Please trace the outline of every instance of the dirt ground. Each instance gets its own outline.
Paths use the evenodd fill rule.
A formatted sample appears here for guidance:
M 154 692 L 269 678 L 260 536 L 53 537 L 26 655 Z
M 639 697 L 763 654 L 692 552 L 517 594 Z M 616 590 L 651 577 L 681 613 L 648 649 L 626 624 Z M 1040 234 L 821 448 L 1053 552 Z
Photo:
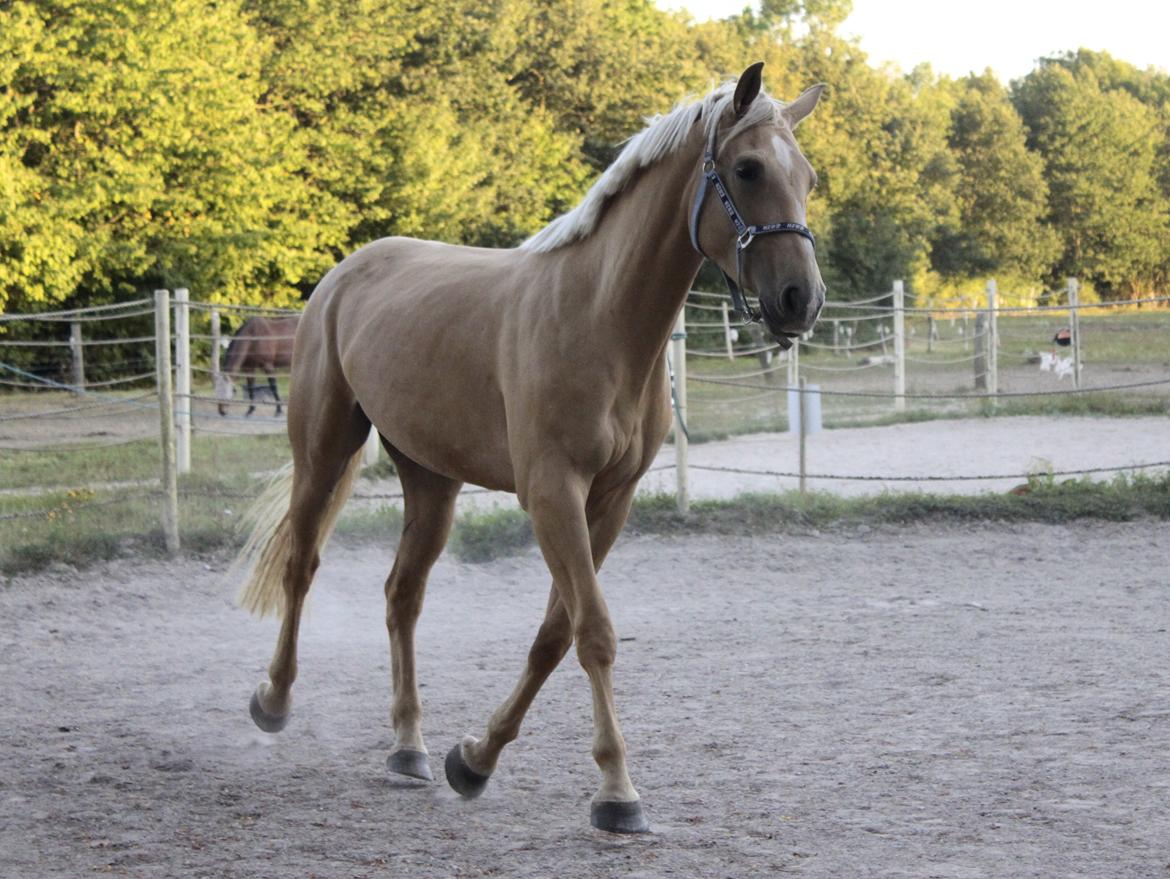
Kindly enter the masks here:
M 269 659 L 277 626 L 233 608 L 221 561 L 117 561 L 80 574 L 64 568 L 0 585 L 0 874 L 4 877 L 619 877 L 1087 877 L 1170 876 L 1170 604 L 1167 593 L 1170 531 L 1163 522 L 1069 526 L 865 528 L 763 539 L 641 537 L 620 542 L 602 574 L 621 641 L 615 679 L 633 773 L 654 832 L 637 838 L 611 837 L 588 827 L 588 802 L 599 778 L 591 760 L 588 684 L 571 658 L 553 675 L 482 799 L 464 803 L 442 781 L 442 755 L 465 732 L 477 733 L 514 681 L 544 606 L 548 576 L 536 554 L 469 566 L 443 556 L 435 570 L 418 636 L 420 674 L 435 784 L 413 784 L 388 775 L 388 663 L 379 584 L 390 566 L 390 548 L 339 544 L 327 552 L 304 628 L 293 718 L 284 733 L 267 737 L 248 719 L 247 702 Z

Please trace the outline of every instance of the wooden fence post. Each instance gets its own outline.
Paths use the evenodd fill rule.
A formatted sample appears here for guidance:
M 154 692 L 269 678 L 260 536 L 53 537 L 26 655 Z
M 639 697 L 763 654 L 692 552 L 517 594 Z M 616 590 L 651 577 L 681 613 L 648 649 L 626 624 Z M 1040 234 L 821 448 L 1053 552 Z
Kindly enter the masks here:
M 73 390 L 75 394 L 83 394 L 85 387 L 84 352 L 82 340 L 82 329 L 80 321 L 71 321 L 70 326 L 70 337 L 71 367 Z
M 1070 330 L 1072 351 L 1074 387 L 1079 389 L 1081 385 L 1081 338 L 1079 330 L 1079 282 L 1074 276 L 1067 279 L 1068 289 L 1068 296 L 1070 311 Z
M 786 415 L 788 420 L 787 432 L 799 432 L 801 428 L 801 415 L 802 417 L 800 386 L 801 379 L 800 370 L 800 342 L 794 339 L 792 346 L 787 352 Z
M 734 361 L 734 354 L 729 315 L 729 310 L 728 303 L 724 301 L 721 304 L 721 312 L 727 356 L 729 360 Z
M 998 298 L 997 283 L 995 279 L 990 279 L 987 283 L 987 306 L 988 314 L 985 341 L 986 345 L 987 381 L 987 390 L 990 395 L 989 400 L 990 407 L 994 408 L 997 402 L 996 397 L 998 393 L 998 341 L 997 322 Z
M 219 384 L 221 351 L 221 320 L 219 311 L 213 309 L 210 313 L 210 325 L 211 345 L 210 370 L 213 389 L 213 393 L 217 393 Z
M 986 332 L 987 316 L 982 312 L 975 314 L 974 337 L 976 339 L 973 359 L 974 371 L 974 389 L 979 390 L 987 390 L 987 372 L 986 349 L 984 342 Z
M 161 481 L 163 494 L 162 503 L 162 524 L 166 549 L 172 555 L 179 550 L 177 469 L 175 451 L 175 435 L 172 393 L 170 319 L 170 306 L 168 290 L 154 290 L 155 304 L 155 345 L 162 459 Z
M 185 288 L 176 288 L 174 298 L 175 318 L 175 403 L 177 472 L 185 475 L 191 472 L 192 387 L 192 370 L 190 344 L 190 327 L 189 290 Z
M 799 429 L 799 491 L 802 496 L 806 495 L 806 448 L 808 432 L 808 414 L 809 408 L 806 401 L 807 391 L 807 379 L 802 375 L 799 380 L 799 398 L 798 415 L 800 424 Z
M 894 371 L 895 396 L 894 407 L 896 412 L 904 412 L 906 407 L 906 381 L 905 369 L 906 363 L 904 309 L 904 284 L 902 280 L 894 280 L 893 285 L 893 308 L 894 358 L 895 356 Z
M 689 512 L 689 497 L 687 463 L 688 451 L 688 438 L 686 428 L 687 400 L 686 389 L 686 332 L 684 307 L 679 313 L 671 341 L 672 377 L 675 413 L 674 438 L 676 465 L 676 499 L 678 512 L 685 515 Z

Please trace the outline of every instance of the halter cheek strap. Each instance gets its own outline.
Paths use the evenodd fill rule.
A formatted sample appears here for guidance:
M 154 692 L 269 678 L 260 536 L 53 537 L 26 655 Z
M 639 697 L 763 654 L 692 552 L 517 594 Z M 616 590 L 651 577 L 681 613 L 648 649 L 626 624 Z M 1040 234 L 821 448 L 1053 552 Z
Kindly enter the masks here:
M 700 181 L 691 210 L 689 225 L 691 242 L 695 250 L 705 258 L 710 259 L 701 248 L 697 237 L 701 211 L 709 188 L 714 190 L 736 231 L 736 279 L 732 279 L 730 275 L 720 267 L 728 288 L 734 309 L 748 322 L 759 322 L 762 316 L 747 303 L 740 285 L 742 274 L 744 253 L 757 236 L 776 233 L 793 233 L 804 237 L 815 247 L 815 238 L 807 226 L 793 222 L 783 222 L 749 226 L 743 219 L 715 167 L 715 132 L 713 131 L 704 156 Z

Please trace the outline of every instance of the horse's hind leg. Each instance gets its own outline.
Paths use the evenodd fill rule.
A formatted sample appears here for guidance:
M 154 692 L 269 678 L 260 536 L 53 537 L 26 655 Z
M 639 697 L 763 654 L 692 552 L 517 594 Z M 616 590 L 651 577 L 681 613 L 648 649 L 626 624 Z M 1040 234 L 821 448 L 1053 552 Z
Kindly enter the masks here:
M 268 386 L 276 404 L 275 416 L 279 417 L 282 412 L 281 398 L 278 393 L 277 382 L 275 377 L 269 370 L 267 377 Z
M 260 728 L 269 732 L 278 732 L 285 725 L 291 704 L 291 687 L 297 675 L 297 639 L 303 603 L 320 562 L 320 549 L 327 531 L 345 499 L 349 486 L 343 482 L 361 462 L 357 455 L 369 430 L 369 421 L 357 406 L 339 401 L 312 413 L 310 418 L 289 427 L 294 450 L 294 465 L 292 489 L 283 535 L 287 543 L 283 573 L 284 614 L 275 652 L 269 667 L 269 680 L 258 687 L 251 704 L 252 717 Z
M 387 444 L 386 448 L 394 460 L 404 493 L 404 525 L 393 568 L 385 584 L 386 620 L 391 652 L 393 699 L 391 716 L 396 738 L 394 747 L 387 760 L 388 768 L 401 774 L 429 781 L 433 779 L 421 730 L 421 705 L 415 673 L 414 631 L 422 606 L 428 574 L 445 545 L 452 525 L 455 501 L 462 484 L 422 468 Z
M 245 413 L 245 417 L 249 416 L 254 412 L 256 407 L 254 401 L 255 385 L 253 376 L 249 375 L 246 379 L 246 389 L 249 402 L 249 407 Z

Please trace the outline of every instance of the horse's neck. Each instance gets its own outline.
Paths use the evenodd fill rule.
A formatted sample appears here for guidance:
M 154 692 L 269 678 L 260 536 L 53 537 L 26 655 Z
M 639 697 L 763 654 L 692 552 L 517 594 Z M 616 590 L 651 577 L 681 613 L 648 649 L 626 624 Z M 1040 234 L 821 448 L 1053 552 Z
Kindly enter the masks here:
M 657 361 L 671 333 L 677 315 L 702 261 L 690 243 L 688 227 L 689 197 L 700 172 L 700 137 L 697 132 L 682 148 L 642 171 L 625 192 L 613 198 L 597 228 L 585 239 L 567 247 L 568 276 L 575 278 L 581 289 L 564 291 L 565 296 L 589 296 L 589 311 L 601 331 L 594 338 L 599 346 L 611 342 L 614 350 L 598 352 L 650 367 Z

